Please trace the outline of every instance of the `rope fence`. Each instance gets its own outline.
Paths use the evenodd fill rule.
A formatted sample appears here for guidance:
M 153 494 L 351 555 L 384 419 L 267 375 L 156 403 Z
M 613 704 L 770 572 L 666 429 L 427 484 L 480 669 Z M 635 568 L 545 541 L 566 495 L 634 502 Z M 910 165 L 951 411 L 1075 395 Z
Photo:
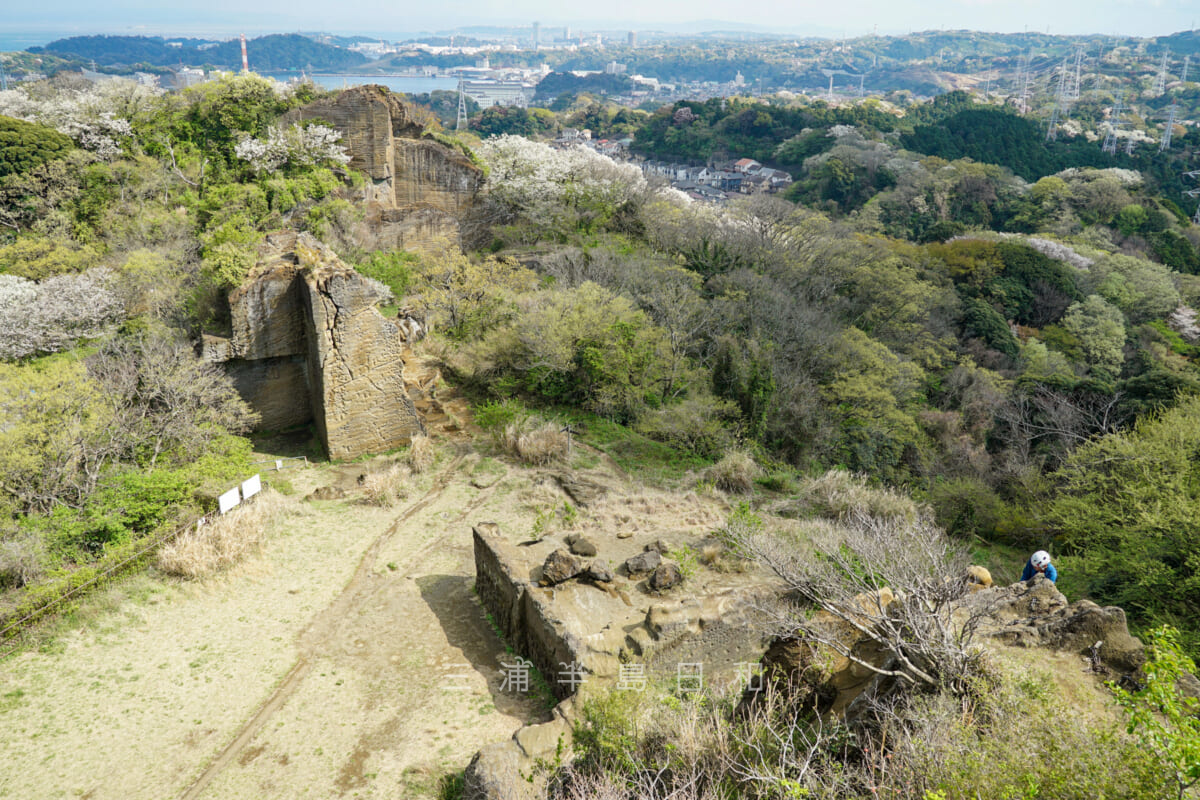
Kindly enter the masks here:
M 105 580 L 144 558 L 152 552 L 188 531 L 197 530 L 215 517 L 223 515 L 258 494 L 262 490 L 261 476 L 257 473 L 218 497 L 218 509 L 195 517 L 166 533 L 153 537 L 133 554 L 107 567 L 89 579 L 73 587 L 0 629 L 0 642 L 17 641 L 16 645 L 0 652 L 0 661 L 24 647 L 23 637 L 33 623 L 53 610 L 60 608 L 69 600 L 87 589 L 96 587 Z M 302 460 L 307 465 L 307 458 L 303 456 L 294 459 L 280 459 L 273 462 L 277 464 L 287 460 Z

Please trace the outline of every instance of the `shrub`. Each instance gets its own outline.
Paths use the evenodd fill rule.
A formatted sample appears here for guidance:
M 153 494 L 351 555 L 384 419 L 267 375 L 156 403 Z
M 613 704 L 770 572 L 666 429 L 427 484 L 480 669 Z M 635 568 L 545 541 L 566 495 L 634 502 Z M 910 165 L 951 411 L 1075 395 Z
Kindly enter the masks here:
M 159 550 L 157 562 L 160 569 L 168 574 L 190 579 L 196 579 L 233 565 L 261 546 L 272 526 L 285 514 L 286 502 L 282 496 L 268 488 L 251 501 L 199 527 L 183 533 Z
M 23 587 L 36 581 L 45 572 L 45 550 L 41 541 L 36 535 L 24 534 L 0 542 L 0 589 Z
M 895 489 L 869 487 L 866 477 L 835 469 L 804 483 L 797 496 L 798 503 L 811 512 L 832 519 L 842 521 L 852 518 L 872 518 L 881 520 L 912 521 L 918 518 L 918 508 L 911 498 Z
M 706 480 L 712 483 L 720 490 L 731 493 L 744 494 L 751 492 L 755 481 L 761 474 L 761 469 L 749 454 L 740 450 L 734 450 L 727 453 L 722 459 L 705 471 L 704 475 Z
M 542 420 L 532 416 L 523 423 L 517 422 L 511 423 L 504 429 L 503 444 L 506 450 L 526 464 L 544 466 L 567 456 L 569 444 L 568 436 L 557 423 Z
M 394 505 L 397 500 L 407 496 L 407 484 L 412 472 L 409 467 L 399 464 L 392 464 L 385 470 L 368 474 L 363 483 L 363 493 L 362 502 L 371 505 L 386 507 Z
M 682 448 L 702 456 L 713 456 L 731 445 L 733 437 L 729 426 L 739 417 L 739 410 L 735 402 L 705 396 L 687 398 L 680 402 L 644 413 L 635 425 L 636 431 L 651 439 Z
M 435 462 L 436 454 L 431 437 L 421 435 L 412 437 L 410 448 L 404 457 L 408 466 L 414 474 L 420 474 L 429 470 Z

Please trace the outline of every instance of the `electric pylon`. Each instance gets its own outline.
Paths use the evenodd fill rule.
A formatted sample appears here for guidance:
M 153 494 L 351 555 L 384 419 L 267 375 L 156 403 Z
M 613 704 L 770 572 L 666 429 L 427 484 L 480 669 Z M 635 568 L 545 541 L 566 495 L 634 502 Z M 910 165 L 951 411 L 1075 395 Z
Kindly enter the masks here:
M 1176 116 L 1179 108 L 1177 104 L 1173 103 L 1168 108 L 1168 117 L 1160 145 L 1159 152 L 1164 152 L 1170 148 Z
M 1084 46 L 1079 46 L 1076 52 L 1075 65 L 1072 90 L 1070 95 L 1071 99 L 1076 100 L 1080 99 L 1081 87 L 1081 67 L 1084 55 Z
M 1155 82 L 1154 91 L 1157 95 L 1165 93 L 1167 74 L 1167 66 L 1169 53 L 1169 49 L 1164 51 L 1158 74 Z
M 1067 102 L 1067 91 L 1066 87 L 1068 63 L 1065 59 L 1061 66 L 1055 104 L 1047 131 L 1046 141 L 1056 141 L 1058 126 L 1062 118 L 1066 116 Z
M 1121 124 L 1121 117 L 1123 110 L 1124 91 L 1116 101 L 1111 114 L 1109 127 L 1102 145 L 1102 151 L 1110 154 L 1115 155 L 1117 148 L 1117 132 Z
M 467 126 L 467 114 L 465 101 L 464 80 L 460 78 L 458 86 L 458 106 L 457 113 L 456 130 L 461 131 Z
M 1191 198 L 1200 198 L 1200 188 L 1186 190 L 1182 193 Z M 1190 178 L 1194 180 L 1200 179 L 1200 171 L 1183 172 L 1182 178 Z M 1200 225 L 1200 204 L 1199 202 L 1197 208 L 1192 220 L 1195 225 Z

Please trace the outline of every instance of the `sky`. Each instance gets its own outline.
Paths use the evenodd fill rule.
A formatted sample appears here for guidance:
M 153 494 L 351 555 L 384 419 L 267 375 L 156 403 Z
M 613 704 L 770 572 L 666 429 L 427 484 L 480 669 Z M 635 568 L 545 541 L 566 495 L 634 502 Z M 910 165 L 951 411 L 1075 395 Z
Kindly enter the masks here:
M 726 23 L 778 32 L 832 37 L 904 33 L 942 28 L 1010 32 L 1033 30 L 1055 34 L 1115 34 L 1151 37 L 1194 28 L 1200 17 L 1199 0 L 930 0 L 899 2 L 892 0 L 743 0 L 606 0 L 590 4 L 545 0 L 445 0 L 431 5 L 391 0 L 354 0 L 338 3 L 325 0 L 135 0 L 47 0 L 41 3 L 0 2 L 0 38 L 40 38 L 89 33 L 222 35 L 315 30 L 392 38 L 404 34 L 481 24 L 526 25 L 537 19 L 545 29 L 570 25 L 574 29 L 659 29 L 702 20 L 719 30 Z

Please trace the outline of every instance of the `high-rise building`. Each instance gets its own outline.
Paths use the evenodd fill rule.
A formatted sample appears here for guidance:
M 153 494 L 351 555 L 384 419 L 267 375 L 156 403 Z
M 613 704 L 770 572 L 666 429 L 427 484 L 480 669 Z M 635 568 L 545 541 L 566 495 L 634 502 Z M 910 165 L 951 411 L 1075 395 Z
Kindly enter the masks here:
M 637 31 L 628 31 L 627 42 L 630 48 L 637 48 Z
M 535 51 L 540 45 L 540 22 L 535 21 L 532 26 L 532 44 Z
M 571 28 L 569 25 L 564 27 L 564 32 L 563 37 L 565 41 L 570 41 L 571 37 Z

